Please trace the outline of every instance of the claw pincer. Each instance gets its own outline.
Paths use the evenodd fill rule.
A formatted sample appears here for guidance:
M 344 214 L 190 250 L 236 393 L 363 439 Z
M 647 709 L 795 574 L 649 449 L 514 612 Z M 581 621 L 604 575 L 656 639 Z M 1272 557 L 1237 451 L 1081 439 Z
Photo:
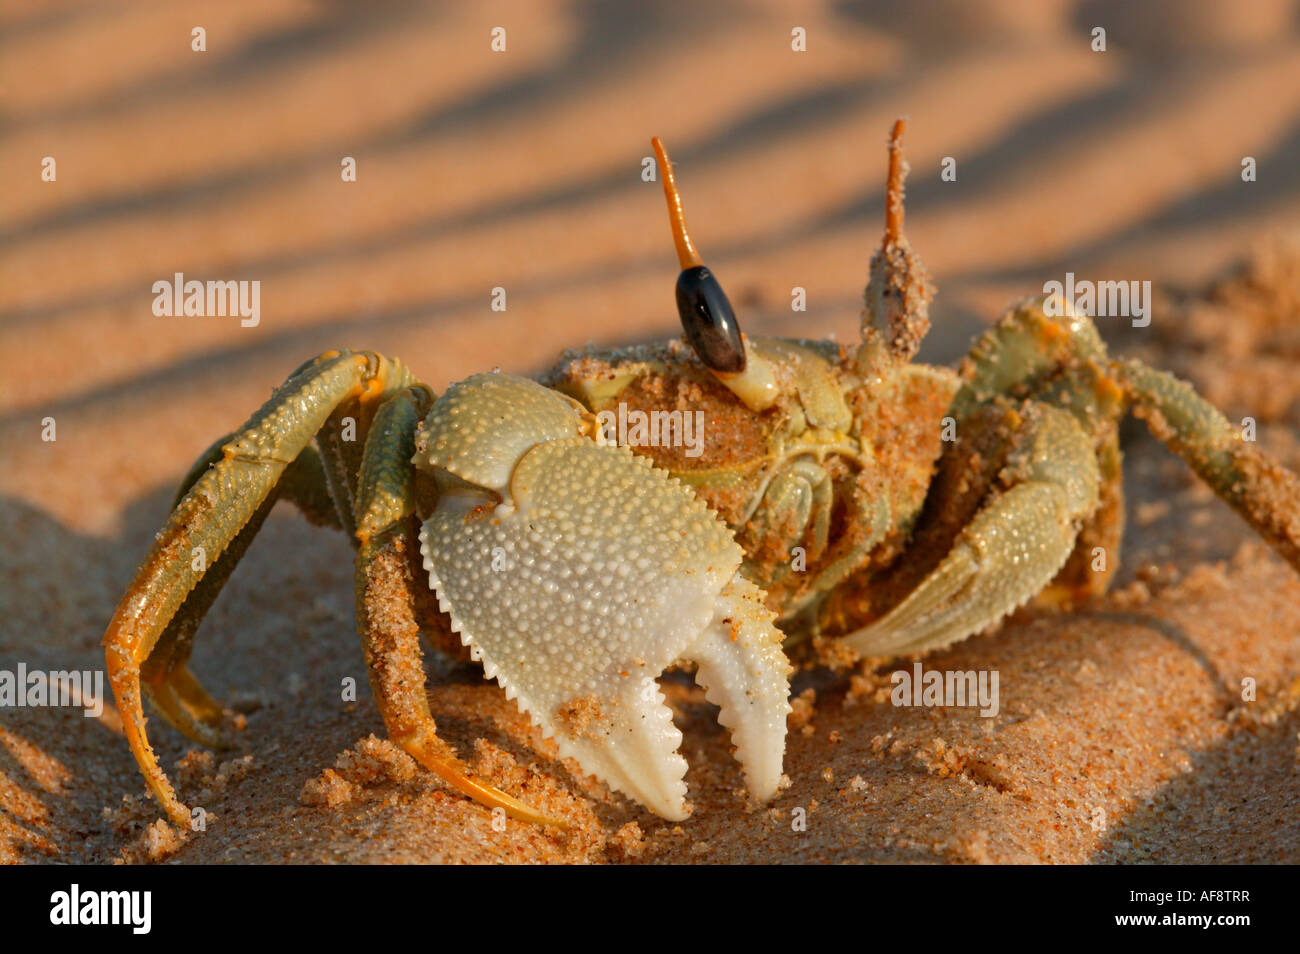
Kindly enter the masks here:
M 669 819 L 685 818 L 685 760 L 676 752 L 682 738 L 655 680 L 663 670 L 679 660 L 694 660 L 708 699 L 721 707 L 720 721 L 729 728 L 752 795 L 765 800 L 775 794 L 781 776 L 790 674 L 778 631 L 758 589 L 738 575 L 742 553 L 725 524 L 685 487 L 626 448 L 596 444 L 588 416 L 575 401 L 531 381 L 502 374 L 481 374 L 455 385 L 436 403 L 417 434 L 415 465 L 434 476 L 440 498 L 420 532 L 421 550 L 441 607 L 476 660 L 558 745 L 560 752 L 603 781 Z

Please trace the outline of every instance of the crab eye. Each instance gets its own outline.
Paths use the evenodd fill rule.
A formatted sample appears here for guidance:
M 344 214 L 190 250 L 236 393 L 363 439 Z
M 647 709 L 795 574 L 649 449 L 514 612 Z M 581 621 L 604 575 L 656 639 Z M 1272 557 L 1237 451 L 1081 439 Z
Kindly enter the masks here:
M 712 371 L 723 374 L 738 374 L 745 371 L 747 363 L 744 343 L 731 304 L 711 271 L 703 265 L 686 229 L 681 201 L 670 161 L 662 141 L 656 137 L 651 140 L 656 154 L 669 214 L 674 241 L 682 271 L 677 279 L 676 296 L 679 315 L 686 338 L 702 362 Z
M 678 276 L 676 287 L 676 298 L 679 315 L 687 340 L 700 360 L 712 371 L 730 374 L 740 373 L 746 369 L 745 350 L 731 304 L 713 273 L 702 264 L 684 269 Z

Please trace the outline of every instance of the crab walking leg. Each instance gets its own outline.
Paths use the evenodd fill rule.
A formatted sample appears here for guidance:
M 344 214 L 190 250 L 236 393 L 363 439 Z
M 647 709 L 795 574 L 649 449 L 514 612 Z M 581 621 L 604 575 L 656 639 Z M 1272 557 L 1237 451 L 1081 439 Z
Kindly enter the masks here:
M 1097 507 L 1100 475 L 1093 444 L 1070 413 L 1039 402 L 1026 402 L 1022 408 L 1023 423 L 1014 448 L 999 476 L 1008 488 L 992 495 L 969 524 L 960 531 L 950 551 L 930 574 L 893 609 L 871 624 L 844 637 L 845 642 L 862 656 L 886 656 L 928 651 L 962 639 L 1001 619 L 1033 597 L 1058 573 L 1074 547 L 1079 523 Z
M 329 492 L 322 460 L 316 449 L 308 443 L 285 471 L 275 490 L 276 497 L 293 503 L 312 525 L 342 529 L 340 518 Z M 196 460 L 178 486 L 170 507 L 174 510 L 201 476 L 225 457 L 224 448 L 237 434 L 233 431 L 214 442 Z
M 1073 551 L 1058 575 L 1036 598 L 1036 603 L 1047 606 L 1069 606 L 1105 592 L 1119 567 L 1119 559 L 1108 559 L 1098 563 L 1097 554 L 1119 554 L 1125 527 L 1125 503 L 1118 421 L 1111 419 L 1099 423 L 1101 431 L 1098 442 L 1097 456 L 1100 472 L 1099 504 L 1094 514 L 1083 522 Z
M 1113 374 L 1121 381 L 1129 398 L 1133 401 L 1135 415 L 1144 420 L 1149 430 L 1183 459 L 1193 471 L 1238 512 L 1290 564 L 1300 571 L 1300 478 L 1262 452 L 1208 402 L 1201 398 L 1188 383 L 1132 359 L 1112 363 Z
M 277 501 L 287 500 L 296 504 L 312 524 L 339 526 L 339 520 L 325 486 L 320 460 L 311 446 L 304 448 L 267 498 L 185 598 L 141 667 L 141 680 L 157 708 L 169 724 L 195 742 L 218 749 L 225 745 L 215 730 L 224 716 L 225 708 L 206 691 L 187 666 L 195 633 Z M 225 456 L 221 449 L 234 435 L 227 435 L 201 456 L 181 484 L 175 498 L 174 509 L 203 474 Z
M 169 682 L 177 696 L 187 709 L 200 723 L 208 725 L 218 725 L 225 713 L 225 707 L 208 693 L 190 670 L 187 663 L 183 663 L 172 672 Z
M 285 499 L 295 504 L 312 524 L 341 528 L 338 515 L 327 490 L 319 455 L 308 445 L 286 470 L 278 485 L 188 594 L 141 667 L 141 680 L 159 711 L 172 726 L 192 740 L 209 747 L 223 748 L 224 742 L 215 730 L 225 716 L 225 707 L 211 696 L 187 667 L 194 634 L 248 548 L 276 501 Z M 200 456 L 178 488 L 172 506 L 174 510 L 201 476 L 224 457 L 222 447 L 234 436 L 227 434 Z
M 316 436 L 326 496 L 331 501 L 341 528 L 350 539 L 356 539 L 356 517 L 359 511 L 358 488 L 357 482 L 366 432 L 356 421 L 359 402 L 345 402 L 330 415 Z M 352 426 L 358 431 L 349 440 L 344 439 L 349 417 L 353 422 Z
M 962 385 L 952 402 L 951 413 L 959 422 L 980 405 L 1070 365 L 1091 364 L 1103 369 L 1108 361 L 1105 347 L 1093 323 L 1087 316 L 1077 315 L 1064 299 L 1039 297 L 1023 300 L 1007 311 L 996 324 L 976 340 L 961 367 Z M 1048 306 L 1060 314 L 1052 316 L 1047 313 Z
M 217 559 L 195 583 L 144 658 L 139 661 L 139 678 L 158 711 L 171 726 L 193 741 L 212 748 L 222 748 L 225 744 L 216 730 L 223 716 L 223 707 L 207 693 L 188 669 L 194 634 L 264 522 L 277 499 L 272 491 Z
M 160 768 L 146 735 L 141 692 L 141 670 L 168 626 L 207 571 L 266 506 L 279 479 L 341 402 L 382 390 L 386 379 L 406 372 L 380 356 L 365 353 L 327 352 L 292 375 L 222 448 L 222 459 L 203 472 L 173 511 L 119 605 L 104 636 L 106 667 L 122 717 L 127 739 L 151 791 L 174 823 L 188 826 L 189 814 Z M 182 706 L 167 698 L 162 706 L 176 716 Z
M 437 736 L 436 725 L 428 706 L 416 615 L 415 587 L 426 585 L 414 577 L 411 560 L 416 548 L 414 474 L 411 464 L 416 426 L 428 410 L 434 397 L 426 387 L 416 385 L 397 394 L 378 409 L 365 445 L 357 488 L 356 616 L 372 690 L 390 739 L 424 766 L 461 793 L 489 807 L 499 807 L 517 820 L 552 825 L 562 824 L 506 794 L 471 777 L 470 772 Z
M 315 525 L 341 529 L 340 518 L 329 492 L 321 457 L 310 443 L 302 449 L 292 464 L 288 467 L 276 488 L 277 499 L 287 500 L 296 505 L 309 522 Z M 179 485 L 171 505 L 174 510 L 202 475 L 225 457 L 223 447 L 237 435 L 230 433 L 215 441 L 195 462 Z
M 1124 412 L 1122 387 L 1113 377 L 1105 346 L 1091 318 L 1077 313 L 1069 302 L 1059 297 L 1033 297 L 1013 305 L 994 326 L 976 340 L 961 368 L 963 383 L 953 400 L 950 413 L 959 423 L 990 401 L 1022 390 L 1073 413 L 1085 430 L 1092 434 L 1101 469 L 1100 506 L 1081 528 L 1074 550 L 1058 577 L 1036 598 L 1040 603 L 1064 605 L 1104 591 L 1120 564 L 1116 558 L 1097 565 L 1096 550 L 1118 555 L 1124 528 L 1124 504 L 1122 460 L 1118 437 L 1118 422 Z

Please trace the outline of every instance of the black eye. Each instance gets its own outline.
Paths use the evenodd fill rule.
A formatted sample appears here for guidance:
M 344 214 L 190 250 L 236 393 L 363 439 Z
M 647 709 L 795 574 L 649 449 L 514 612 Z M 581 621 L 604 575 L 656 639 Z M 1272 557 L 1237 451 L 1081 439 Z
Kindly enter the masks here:
M 701 361 L 712 371 L 731 374 L 743 372 L 746 366 L 746 358 L 738 324 L 728 298 L 713 273 L 706 266 L 699 265 L 683 269 L 677 278 L 676 299 L 680 318 L 686 338 Z
M 674 242 L 682 270 L 677 279 L 676 294 L 679 315 L 686 338 L 701 361 L 714 373 L 737 374 L 745 371 L 747 363 L 744 344 L 731 304 L 714 275 L 702 263 L 687 232 L 681 201 L 671 163 L 661 140 L 657 137 L 652 139 L 662 180 Z

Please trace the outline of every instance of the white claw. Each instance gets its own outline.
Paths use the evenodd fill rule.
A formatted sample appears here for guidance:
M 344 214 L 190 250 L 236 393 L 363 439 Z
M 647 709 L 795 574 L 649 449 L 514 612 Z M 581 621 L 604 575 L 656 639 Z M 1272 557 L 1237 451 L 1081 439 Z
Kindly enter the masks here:
M 588 438 L 551 436 L 566 427 L 560 417 L 530 448 L 516 431 L 496 446 L 513 448 L 518 460 L 492 457 L 492 493 L 463 490 L 443 495 L 419 534 L 424 561 L 442 608 L 485 669 L 548 735 L 554 736 L 561 754 L 668 820 L 685 818 L 685 761 L 677 752 L 682 738 L 655 680 L 666 667 L 681 659 L 695 659 L 709 699 L 720 706 L 753 796 L 770 799 L 781 775 L 790 668 L 760 590 L 736 574 L 742 555 L 726 525 L 687 489 L 625 448 L 598 446 Z M 439 418 L 436 405 L 421 440 L 426 448 L 441 447 L 438 458 L 423 463 L 456 472 L 456 431 L 465 429 L 465 416 Z M 528 382 L 540 392 L 537 401 L 554 405 L 554 393 Z M 512 464 L 508 482 L 499 478 L 506 464 Z
M 774 614 L 764 605 L 760 588 L 738 575 L 719 595 L 713 620 L 685 655 L 698 663 L 697 682 L 705 688 L 708 701 L 720 707 L 719 721 L 730 730 L 737 757 L 744 770 L 748 791 L 764 802 L 776 794 L 782 773 L 786 723 L 791 710 L 789 688 L 790 667 L 778 640 L 772 639 Z

